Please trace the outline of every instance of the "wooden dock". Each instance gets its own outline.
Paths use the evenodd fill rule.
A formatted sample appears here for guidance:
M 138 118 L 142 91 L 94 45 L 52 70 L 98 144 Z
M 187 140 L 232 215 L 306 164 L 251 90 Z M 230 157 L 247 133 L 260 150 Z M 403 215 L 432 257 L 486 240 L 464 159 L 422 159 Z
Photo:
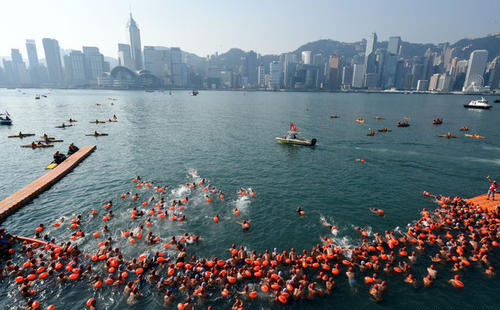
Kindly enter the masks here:
M 491 200 L 490 196 L 490 200 L 486 200 L 487 196 L 487 194 L 480 195 L 473 198 L 468 199 L 468 201 L 474 203 L 475 206 L 479 205 L 483 210 L 491 211 L 495 211 L 497 207 L 500 207 L 500 192 L 497 192 L 495 196 L 495 200 Z
M 48 189 L 71 171 L 81 162 L 86 158 L 96 149 L 95 145 L 91 146 L 84 146 L 77 152 L 69 157 L 55 168 L 50 171 L 4 200 L 0 202 L 0 221 L 4 219 L 9 215 L 25 205 L 31 201 L 40 194 Z

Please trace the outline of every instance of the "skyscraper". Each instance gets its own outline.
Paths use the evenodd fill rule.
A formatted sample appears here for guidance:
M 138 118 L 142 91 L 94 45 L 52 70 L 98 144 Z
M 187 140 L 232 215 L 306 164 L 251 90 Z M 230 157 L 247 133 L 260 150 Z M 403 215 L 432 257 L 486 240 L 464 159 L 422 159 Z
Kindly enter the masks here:
M 366 74 L 370 73 L 374 73 L 377 71 L 376 64 L 376 60 L 375 49 L 377 42 L 377 37 L 376 33 L 372 33 L 369 37 L 367 41 L 365 52 L 365 58 L 364 62 L 365 66 L 365 72 Z M 375 75 L 375 84 L 377 84 L 377 75 Z M 368 81 L 372 82 L 373 78 L 372 76 Z M 365 84 L 366 88 L 368 85 Z M 365 81 L 367 80 L 365 76 Z
M 132 17 L 132 14 L 130 14 L 130 19 L 128 25 L 129 30 L 130 44 L 131 57 L 133 68 L 131 69 L 137 70 L 141 70 L 143 67 L 142 51 L 141 44 L 140 35 L 140 31 L 135 21 Z
M 398 36 L 393 36 L 389 38 L 388 48 L 387 49 L 388 53 L 391 53 L 397 55 L 398 53 L 401 42 L 401 38 Z
M 103 74 L 104 70 L 104 57 L 99 51 L 98 47 L 87 47 L 85 46 L 82 48 L 85 59 L 85 68 L 87 80 L 93 83 L 97 83 L 97 78 Z
M 61 62 L 60 51 L 59 45 L 57 40 L 48 38 L 44 38 L 42 41 L 44 48 L 45 58 L 46 60 L 49 77 L 50 82 L 57 84 L 62 83 L 63 79 L 63 71 Z
M 311 63 L 311 53 L 313 52 L 309 51 L 303 51 L 301 55 L 302 56 L 302 60 L 303 64 L 310 65 Z
M 130 45 L 127 44 L 123 44 L 119 43 L 118 46 L 118 56 L 119 66 L 124 66 L 130 69 L 134 68 L 131 56 L 131 52 Z
M 70 55 L 65 57 L 65 70 L 67 74 L 66 78 L 68 83 L 73 86 L 77 86 L 85 84 L 87 79 L 88 74 L 86 66 L 87 59 L 85 54 L 80 51 L 71 51 Z M 66 68 L 67 65 L 70 68 Z M 87 49 L 87 53 L 89 52 Z
M 258 67 L 258 87 L 261 88 L 265 87 L 265 79 L 264 81 L 265 75 L 265 68 L 263 64 L 260 64 Z
M 248 77 L 248 82 L 252 88 L 257 86 L 258 78 L 257 73 L 258 75 L 257 68 L 257 54 L 253 51 L 251 51 L 247 53 L 246 58 L 246 69 Z
M 281 63 L 277 61 L 272 61 L 270 64 L 270 87 L 273 89 L 279 89 L 281 85 L 281 81 L 282 67 Z
M 353 70 L 352 85 L 353 88 L 362 88 L 364 79 L 365 69 L 363 64 L 354 64 Z
M 474 50 L 470 55 L 467 71 L 464 84 L 462 91 L 469 91 L 473 90 L 474 86 L 481 87 L 484 85 L 483 75 L 485 71 L 488 54 L 488 50 Z
M 29 82 L 28 74 L 26 69 L 25 64 L 22 59 L 22 55 L 20 53 L 18 49 L 12 49 L 11 52 L 12 65 L 13 75 L 13 81 L 14 83 L 25 84 Z
M 37 53 L 36 44 L 34 40 L 26 40 L 26 48 L 28 56 L 29 64 L 30 67 L 35 68 L 39 65 L 38 57 Z
M 334 55 L 331 55 L 329 60 L 328 77 L 328 86 L 329 90 L 338 90 L 339 88 L 339 58 L 337 54 L 332 54 Z

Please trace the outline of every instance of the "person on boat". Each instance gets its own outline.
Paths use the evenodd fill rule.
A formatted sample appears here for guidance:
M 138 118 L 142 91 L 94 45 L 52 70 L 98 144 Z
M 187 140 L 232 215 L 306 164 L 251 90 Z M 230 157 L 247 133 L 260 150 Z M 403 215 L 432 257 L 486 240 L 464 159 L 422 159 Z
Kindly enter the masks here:
M 23 135 L 21 131 L 20 131 L 18 135 L 20 136 L 18 137 L 23 137 Z
M 80 149 L 77 147 L 72 143 L 69 146 L 68 153 L 67 151 L 68 156 L 70 156 L 75 153 Z
M 53 156 L 54 160 L 54 163 L 59 164 L 63 162 L 66 158 L 67 157 L 63 154 L 61 154 L 58 150 Z
M 449 131 L 446 136 L 447 138 L 451 138 L 451 134 Z
M 114 113 L 113 118 L 115 120 L 117 120 L 117 117 Z
M 495 200 L 494 197 L 496 191 L 498 187 L 497 181 L 495 180 L 492 181 L 489 175 L 487 177 L 488 181 L 489 179 L 490 185 L 489 189 L 487 193 L 487 197 L 486 200 L 489 200 L 491 194 L 493 202 Z
M 32 147 L 34 148 L 38 145 L 33 141 L 32 141 L 31 146 Z
M 98 136 L 100 134 L 96 131 L 94 131 L 94 136 Z

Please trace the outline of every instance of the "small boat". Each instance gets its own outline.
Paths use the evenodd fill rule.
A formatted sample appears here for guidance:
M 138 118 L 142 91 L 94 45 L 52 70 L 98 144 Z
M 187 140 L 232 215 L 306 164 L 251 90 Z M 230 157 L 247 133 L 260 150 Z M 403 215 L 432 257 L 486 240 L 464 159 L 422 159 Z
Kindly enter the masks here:
M 473 138 L 478 139 L 485 139 L 486 137 L 475 134 L 464 134 L 464 136 Z
M 106 123 L 106 121 L 102 121 L 96 120 L 95 121 L 91 121 L 88 123 L 97 124 L 102 124 Z
M 35 97 L 36 100 L 40 99 L 40 97 L 41 96 L 37 95 Z
M 339 116 L 337 115 L 331 115 L 330 118 L 335 119 L 335 118 L 339 118 Z
M 316 144 L 317 140 L 314 138 L 310 140 L 305 139 L 301 138 L 298 138 L 297 135 L 300 134 L 297 130 L 297 129 L 294 123 L 290 123 L 290 129 L 288 132 L 287 136 L 283 137 L 276 137 L 277 142 L 279 143 L 288 144 L 292 144 L 306 146 L 313 146 Z
M 12 135 L 7 137 L 10 138 L 22 138 L 26 137 L 35 136 L 35 134 L 29 133 L 20 133 L 17 135 Z
M 376 135 L 376 132 L 373 130 L 372 130 L 366 135 L 368 136 L 372 136 Z
M 57 143 L 64 142 L 64 140 L 54 139 L 50 139 L 46 140 L 37 140 L 37 142 L 44 143 Z
M 47 95 L 42 95 L 42 97 L 47 98 Z
M 0 125 L 12 125 L 12 120 L 8 112 L 4 112 L 6 113 L 0 113 Z
M 463 125 L 460 129 L 460 131 L 467 131 L 470 129 L 468 127 L 464 126 Z
M 448 133 L 444 135 L 440 134 L 437 135 L 438 137 L 449 138 L 447 139 L 452 138 L 457 138 L 457 136 L 454 136 L 449 133 Z
M 439 125 L 443 123 L 443 119 L 437 118 L 433 120 L 433 125 Z
M 67 125 L 63 123 L 62 125 L 56 126 L 54 127 L 57 128 L 63 128 L 75 126 L 71 124 Z
M 34 148 L 32 149 L 39 148 L 43 148 L 54 147 L 54 145 L 52 144 L 30 144 L 26 145 L 21 145 L 22 148 Z
M 365 120 L 362 118 L 358 118 L 357 120 L 356 118 L 356 122 L 361 123 L 365 123 Z
M 488 104 L 488 101 L 483 97 L 479 100 L 473 100 L 468 103 L 469 104 L 464 104 L 465 109 L 466 108 L 479 109 L 490 109 L 492 106 Z
M 373 118 L 376 120 L 382 120 L 386 118 L 382 117 L 377 116 Z
M 398 122 L 397 124 L 397 127 L 408 127 L 410 126 L 408 122 L 406 121 L 402 122 Z
M 85 136 L 92 136 L 96 137 L 103 136 L 108 136 L 108 134 L 106 133 L 100 133 L 94 132 L 96 133 L 89 134 L 85 134 Z
M 196 90 L 192 90 L 192 92 L 190 92 L 190 95 L 193 96 L 197 96 L 199 93 L 200 92 Z
M 118 122 L 118 120 L 114 119 L 116 120 L 108 119 L 107 123 L 108 122 Z
M 67 121 L 71 123 L 77 122 L 77 120 L 73 119 L 72 120 L 71 118 Z
M 496 99 L 495 98 L 494 103 L 500 103 L 500 99 Z
M 45 167 L 46 170 L 53 169 L 58 166 L 58 164 L 54 162 L 51 163 Z
M 387 128 L 382 128 L 384 129 L 379 129 L 378 132 L 392 132 L 392 130 L 388 130 Z

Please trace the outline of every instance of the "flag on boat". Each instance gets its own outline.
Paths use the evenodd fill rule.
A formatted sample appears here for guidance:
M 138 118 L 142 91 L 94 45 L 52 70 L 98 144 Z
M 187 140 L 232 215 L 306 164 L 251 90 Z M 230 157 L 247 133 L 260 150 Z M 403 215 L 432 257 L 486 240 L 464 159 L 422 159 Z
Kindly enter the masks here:
M 294 122 L 290 123 L 290 131 L 297 131 L 297 129 L 294 123 L 292 123 Z

